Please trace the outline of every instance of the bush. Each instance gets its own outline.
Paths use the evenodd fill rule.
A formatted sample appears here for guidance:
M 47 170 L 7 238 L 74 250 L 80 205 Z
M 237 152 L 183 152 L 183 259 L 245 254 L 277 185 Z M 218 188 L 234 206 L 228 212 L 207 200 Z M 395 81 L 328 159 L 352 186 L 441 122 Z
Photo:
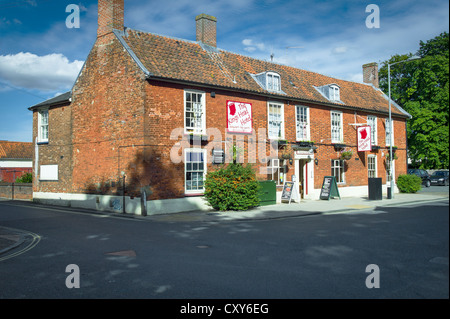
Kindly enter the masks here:
M 30 173 L 26 173 L 21 176 L 22 177 L 17 178 L 15 182 L 18 183 L 32 183 L 32 174 Z
M 248 209 L 259 205 L 259 200 L 258 191 L 260 186 L 258 182 L 253 168 L 249 165 L 245 166 L 245 167 L 240 164 L 230 163 L 230 164 L 215 171 L 207 173 L 205 184 L 205 197 L 211 207 L 217 210 L 248 210 Z
M 399 175 L 398 179 L 397 180 L 397 186 L 402 193 L 415 193 L 421 189 L 422 180 L 419 176 L 415 175 L 411 174 L 413 175 Z

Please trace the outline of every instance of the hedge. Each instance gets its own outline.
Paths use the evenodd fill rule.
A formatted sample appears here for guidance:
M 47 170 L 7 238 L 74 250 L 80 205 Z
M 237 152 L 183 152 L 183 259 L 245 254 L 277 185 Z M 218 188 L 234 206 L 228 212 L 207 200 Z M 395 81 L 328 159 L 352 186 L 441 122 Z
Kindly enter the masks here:
M 398 179 L 397 180 L 397 186 L 401 193 L 415 193 L 421 189 L 422 180 L 419 176 L 411 174 L 412 175 L 399 175 Z
M 255 170 L 249 165 L 245 166 L 245 167 L 238 163 L 231 163 L 226 166 L 207 174 L 205 182 L 205 191 L 204 195 L 207 201 L 214 209 L 223 211 L 230 210 L 248 210 L 248 209 L 259 205 L 259 200 L 258 191 L 260 186 L 256 178 Z

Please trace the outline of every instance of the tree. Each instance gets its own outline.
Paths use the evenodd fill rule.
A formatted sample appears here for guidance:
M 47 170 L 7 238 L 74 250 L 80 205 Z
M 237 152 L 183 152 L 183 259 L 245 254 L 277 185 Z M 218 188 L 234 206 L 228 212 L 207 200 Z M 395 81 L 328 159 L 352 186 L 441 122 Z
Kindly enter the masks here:
M 20 177 L 17 178 L 15 182 L 18 183 L 32 183 L 32 173 L 26 173 L 24 174 Z
M 413 117 L 408 123 L 408 141 L 409 155 L 415 167 L 427 169 L 449 168 L 449 34 L 445 32 L 426 42 L 420 41 L 420 49 L 415 53 L 423 59 L 402 63 L 391 66 L 391 97 Z M 388 92 L 387 64 L 405 60 L 412 56 L 412 53 L 400 55 L 394 55 L 388 60 L 383 62 L 380 71 L 380 87 L 384 92 Z

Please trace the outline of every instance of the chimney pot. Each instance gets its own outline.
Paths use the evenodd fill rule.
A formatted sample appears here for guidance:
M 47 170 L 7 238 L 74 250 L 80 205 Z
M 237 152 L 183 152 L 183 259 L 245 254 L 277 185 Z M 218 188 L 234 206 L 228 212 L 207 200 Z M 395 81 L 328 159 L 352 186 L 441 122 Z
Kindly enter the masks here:
M 216 34 L 216 28 L 217 20 L 215 17 L 205 14 L 200 14 L 195 18 L 196 22 L 196 41 L 200 41 L 210 46 L 217 47 Z
M 375 61 L 371 63 L 365 64 L 362 66 L 363 70 L 363 82 L 366 83 L 373 84 L 377 89 L 379 86 L 378 66 L 378 65 Z

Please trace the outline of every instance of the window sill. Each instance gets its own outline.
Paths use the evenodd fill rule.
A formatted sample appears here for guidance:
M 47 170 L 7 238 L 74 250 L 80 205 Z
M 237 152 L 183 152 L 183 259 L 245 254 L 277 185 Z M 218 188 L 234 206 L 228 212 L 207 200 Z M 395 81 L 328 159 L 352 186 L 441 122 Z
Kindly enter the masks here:
M 36 145 L 42 145 L 49 144 L 49 142 L 47 141 L 40 141 L 36 143 L 38 144 Z
M 204 193 L 185 193 L 184 196 L 187 197 L 193 197 L 204 196 Z

